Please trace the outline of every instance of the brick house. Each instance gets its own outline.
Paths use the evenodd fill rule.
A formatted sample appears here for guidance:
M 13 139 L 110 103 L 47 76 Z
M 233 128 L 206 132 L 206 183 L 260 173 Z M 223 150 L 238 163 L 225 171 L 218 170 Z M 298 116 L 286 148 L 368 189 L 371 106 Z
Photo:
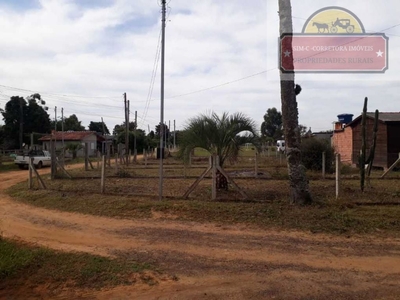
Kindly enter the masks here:
M 389 113 L 385 112 L 379 114 L 377 141 L 375 153 L 374 166 L 386 169 L 388 168 L 398 159 L 400 151 L 400 113 Z M 362 116 L 360 115 L 349 123 L 347 125 L 340 122 L 336 122 L 334 132 L 332 138 L 332 144 L 335 148 L 335 152 L 341 154 L 341 159 L 343 163 L 354 165 L 358 165 L 358 160 L 361 147 L 361 120 Z M 374 113 L 367 113 L 366 128 L 366 136 L 367 154 L 372 144 L 372 137 L 374 121 Z
M 83 145 L 88 142 L 89 148 L 88 152 L 89 156 L 93 156 L 97 153 L 97 149 L 101 149 L 102 142 L 104 142 L 105 138 L 93 131 L 71 131 L 61 132 L 59 131 L 55 132 L 53 130 L 52 134 L 46 135 L 39 139 L 43 144 L 43 149 L 50 150 L 50 142 L 52 139 L 56 141 L 56 150 L 62 149 L 62 142 L 64 139 L 64 145 L 67 145 L 69 143 L 79 143 Z M 77 153 L 77 157 L 83 157 L 85 152 L 81 148 Z M 68 151 L 65 156 L 72 156 Z

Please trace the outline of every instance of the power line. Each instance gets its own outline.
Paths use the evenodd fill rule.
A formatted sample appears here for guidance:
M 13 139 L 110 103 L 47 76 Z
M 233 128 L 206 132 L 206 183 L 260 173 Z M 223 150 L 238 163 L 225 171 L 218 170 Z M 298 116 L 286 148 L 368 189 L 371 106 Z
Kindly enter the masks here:
M 165 99 L 171 99 L 189 95 L 206 91 L 217 88 L 234 83 L 244 80 L 263 74 L 277 69 L 276 67 L 271 69 L 266 70 L 253 74 L 234 80 L 230 81 L 220 84 L 206 88 L 190 92 L 182 94 L 180 94 L 168 97 Z
M 153 92 L 156 75 L 158 68 L 158 64 L 160 57 L 161 40 L 161 36 L 162 30 L 160 29 L 157 46 L 155 58 L 153 66 L 153 71 L 152 71 L 150 83 L 148 93 L 146 100 L 145 108 L 143 112 L 141 120 L 142 119 L 143 120 L 141 126 L 144 123 L 147 116 L 148 111 L 151 100 L 152 94 Z
M 39 93 L 42 95 L 47 95 L 59 97 L 65 97 L 84 98 L 118 98 L 122 96 L 91 96 L 77 95 L 73 95 L 59 94 L 43 92 L 26 89 L 14 87 L 3 85 L 0 84 L 0 87 L 8 88 L 9 89 L 27 92 L 35 93 Z

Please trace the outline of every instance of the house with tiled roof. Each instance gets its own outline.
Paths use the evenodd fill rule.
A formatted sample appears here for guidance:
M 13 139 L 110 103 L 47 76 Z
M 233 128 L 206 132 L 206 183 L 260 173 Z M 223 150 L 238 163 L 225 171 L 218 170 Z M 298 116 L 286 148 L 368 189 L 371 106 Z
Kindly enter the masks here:
M 62 149 L 63 145 L 66 145 L 70 143 L 79 143 L 83 145 L 88 144 L 88 149 L 89 156 L 93 156 L 97 154 L 97 149 L 102 150 L 102 143 L 106 140 L 103 136 L 93 131 L 68 131 L 64 132 L 58 131 L 57 132 L 53 131 L 52 134 L 46 135 L 39 139 L 43 144 L 43 149 L 50 150 L 50 143 L 52 140 L 56 142 L 56 149 Z M 82 148 L 77 154 L 79 156 L 84 156 L 84 152 Z
M 389 168 L 399 157 L 400 149 L 400 112 L 379 112 L 377 139 L 373 166 L 385 169 Z M 339 121 L 335 123 L 335 129 L 332 138 L 332 144 L 334 147 L 336 152 L 341 154 L 341 159 L 343 163 L 354 165 L 358 165 L 358 161 L 361 148 L 361 121 L 362 117 L 361 115 L 353 120 L 349 120 L 347 124 L 346 124 L 339 120 Z M 374 120 L 374 113 L 367 113 L 366 128 L 366 136 L 367 154 L 369 150 L 372 144 Z

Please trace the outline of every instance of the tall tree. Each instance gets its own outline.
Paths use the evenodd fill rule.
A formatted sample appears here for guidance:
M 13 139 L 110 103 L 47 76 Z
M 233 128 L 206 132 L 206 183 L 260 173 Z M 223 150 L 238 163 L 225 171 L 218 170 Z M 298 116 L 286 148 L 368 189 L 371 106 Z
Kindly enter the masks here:
M 74 114 L 73 114 L 68 117 L 64 119 L 64 130 L 67 131 L 84 131 L 85 129 L 85 127 L 81 125 L 81 121 L 79 121 L 77 116 Z
M 105 123 L 101 122 L 95 122 L 91 121 L 88 127 L 89 130 L 91 131 L 100 132 L 104 134 L 110 134 L 110 133 Z M 103 129 L 104 127 L 104 131 L 103 133 Z
M 283 134 L 282 125 L 282 115 L 274 106 L 273 108 L 269 108 L 264 116 L 264 120 L 261 126 L 261 132 L 262 136 L 274 138 L 272 139 L 276 140 L 281 139 Z
M 284 133 L 286 144 L 286 149 L 291 196 L 290 203 L 303 205 L 312 203 L 312 199 L 306 174 L 306 170 L 301 162 L 300 139 L 298 116 L 298 109 L 296 96 L 301 90 L 300 86 L 296 85 L 296 92 L 295 89 L 294 73 L 284 73 L 280 72 L 280 79 L 282 111 Z M 291 5 L 291 0 L 278 0 L 279 6 L 280 32 L 281 36 L 288 33 L 290 37 L 293 33 Z M 286 50 L 289 54 L 293 53 L 291 40 Z M 293 58 L 291 55 L 291 65 L 293 70 Z
M 165 124 L 163 124 L 163 134 L 164 132 L 163 141 L 166 144 L 170 136 L 170 131 L 167 125 Z M 160 132 L 161 128 L 160 124 L 159 124 L 155 126 L 155 135 L 158 140 L 160 139 Z
M 3 116 L 5 136 L 7 143 L 6 148 L 17 148 L 21 147 L 23 142 L 27 143 L 30 139 L 24 133 L 28 134 L 33 132 L 42 133 L 48 133 L 50 130 L 50 121 L 49 116 L 46 111 L 47 107 L 43 106 L 45 103 L 41 98 L 39 94 L 33 94 L 25 100 L 24 98 L 17 96 L 12 96 L 5 106 L 5 109 L 0 110 Z
M 113 135 L 118 135 L 122 132 L 125 132 L 125 122 L 121 123 L 123 124 L 118 125 L 118 124 L 114 126 L 113 133 Z M 129 122 L 129 131 L 134 131 L 135 129 L 135 122 Z

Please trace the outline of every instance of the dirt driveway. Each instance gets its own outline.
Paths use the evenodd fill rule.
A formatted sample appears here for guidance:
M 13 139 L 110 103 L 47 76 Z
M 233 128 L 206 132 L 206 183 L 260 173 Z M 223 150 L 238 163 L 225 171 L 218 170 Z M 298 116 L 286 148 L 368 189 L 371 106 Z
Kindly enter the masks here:
M 309 233 L 254 229 L 243 226 L 222 226 L 166 220 L 159 214 L 154 214 L 152 219 L 135 221 L 100 217 L 42 209 L 15 202 L 3 193 L 4 189 L 27 178 L 27 171 L 17 171 L 0 174 L 0 230 L 5 237 L 15 238 L 65 251 L 81 251 L 108 256 L 124 256 L 153 263 L 169 274 L 177 276 L 178 280 L 164 280 L 153 286 L 144 285 L 124 286 L 102 291 L 66 290 L 59 296 L 66 299 L 285 299 L 400 299 L 400 240 L 362 237 L 334 237 L 320 234 L 316 235 Z M 49 172 L 45 168 L 40 172 Z

